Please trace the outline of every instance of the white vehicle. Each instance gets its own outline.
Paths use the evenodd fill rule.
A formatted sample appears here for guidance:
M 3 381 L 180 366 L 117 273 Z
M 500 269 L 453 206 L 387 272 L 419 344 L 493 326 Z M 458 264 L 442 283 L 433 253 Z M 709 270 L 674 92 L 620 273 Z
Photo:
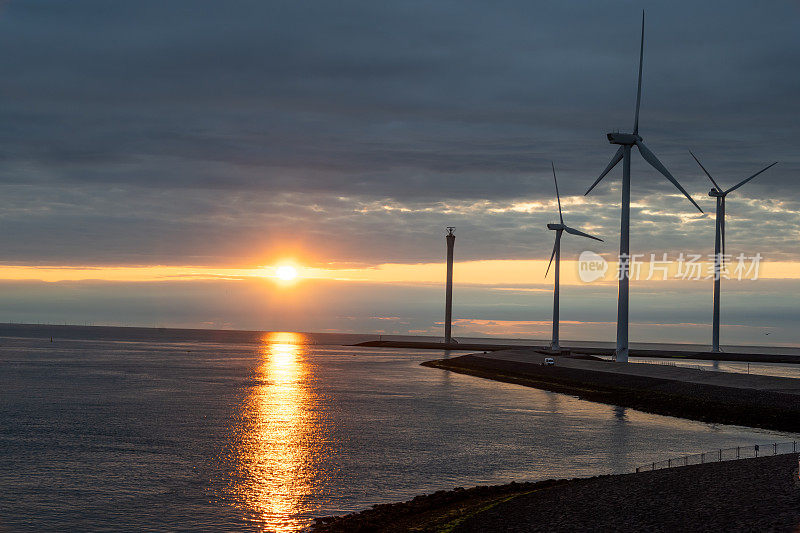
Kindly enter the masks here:
M 551 357 L 546 357 L 543 362 L 542 365 L 543 366 L 554 366 L 555 364 L 555 362 L 553 358 Z

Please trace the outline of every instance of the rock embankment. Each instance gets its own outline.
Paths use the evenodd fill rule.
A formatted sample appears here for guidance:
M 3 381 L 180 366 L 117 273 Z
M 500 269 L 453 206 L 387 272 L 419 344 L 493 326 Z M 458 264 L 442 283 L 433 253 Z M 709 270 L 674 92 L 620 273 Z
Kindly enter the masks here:
M 515 484 L 440 492 L 403 503 L 383 505 L 356 514 L 319 520 L 313 530 L 317 532 L 432 532 L 445 531 L 457 533 L 599 531 L 797 531 L 800 526 L 800 487 L 797 481 L 798 455 L 791 454 L 667 469 L 650 472 L 558 481 L 552 480 L 537 483 Z
M 797 456 L 792 454 L 718 463 L 712 463 L 634 474 L 576 480 L 562 486 L 517 497 L 464 521 L 454 532 L 617 531 L 797 531 L 800 524 L 800 488 L 796 482 Z
M 517 350 L 489 354 L 475 354 L 424 362 L 426 366 L 578 396 L 583 399 L 632 408 L 648 412 L 709 422 L 740 425 L 783 431 L 800 432 L 800 380 L 786 378 L 703 371 L 692 369 L 655 365 L 635 364 L 622 365 L 605 361 L 583 361 L 572 358 L 556 357 L 556 366 L 544 366 L 531 361 L 544 358 L 538 354 Z

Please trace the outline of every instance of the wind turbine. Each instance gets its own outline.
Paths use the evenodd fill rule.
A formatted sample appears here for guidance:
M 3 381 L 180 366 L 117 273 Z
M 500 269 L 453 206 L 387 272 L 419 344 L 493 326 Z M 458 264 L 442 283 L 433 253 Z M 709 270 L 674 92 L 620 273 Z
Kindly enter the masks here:
M 720 326 L 720 299 L 721 267 L 724 262 L 725 246 L 725 204 L 726 196 L 776 164 L 776 161 L 725 191 L 721 188 L 691 150 L 688 150 L 692 156 L 713 184 L 713 188 L 708 192 L 709 196 L 716 198 L 716 224 L 715 247 L 714 283 L 713 302 L 712 352 L 720 352 L 719 340 Z
M 619 275 L 617 331 L 616 354 L 615 359 L 619 362 L 627 362 L 629 350 L 628 336 L 630 251 L 629 244 L 630 214 L 630 167 L 632 146 L 636 146 L 644 159 L 675 186 L 702 213 L 703 211 L 654 154 L 647 148 L 639 134 L 639 113 L 641 100 L 644 24 L 644 12 L 643 10 L 637 95 L 633 133 L 614 132 L 606 134 L 610 143 L 621 145 L 606 168 L 587 191 L 586 195 L 621 161 L 623 161 L 623 175 L 622 188 Z
M 556 261 L 555 270 L 552 335 L 551 348 L 552 351 L 560 351 L 559 340 L 559 301 L 560 279 L 560 246 L 562 234 L 565 231 L 570 234 L 581 236 L 603 242 L 603 240 L 565 225 L 562 212 L 556 174 L 553 161 L 551 162 L 558 203 L 560 223 L 556 224 L 547 223 L 547 229 L 556 231 L 556 235 L 553 250 L 545 276 L 546 277 L 549 272 L 554 256 Z

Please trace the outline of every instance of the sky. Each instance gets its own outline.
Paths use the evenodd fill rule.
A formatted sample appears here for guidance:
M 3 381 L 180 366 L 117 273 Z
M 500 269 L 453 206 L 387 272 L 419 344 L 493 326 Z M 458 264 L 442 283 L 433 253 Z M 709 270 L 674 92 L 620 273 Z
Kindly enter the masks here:
M 564 338 L 613 338 L 616 289 L 613 279 L 588 285 L 575 280 L 573 260 L 585 249 L 612 260 L 618 247 L 620 168 L 614 170 L 589 196 L 582 195 L 615 153 L 604 134 L 632 128 L 641 10 L 647 15 L 641 129 L 644 140 L 707 212 L 714 214 L 709 182 L 688 153 L 690 147 L 722 186 L 731 186 L 772 162 L 780 163 L 728 197 L 728 251 L 761 256 L 777 265 L 764 280 L 723 284 L 723 342 L 799 344 L 800 306 L 792 301 L 800 286 L 800 190 L 797 186 L 800 133 L 800 4 L 796 2 L 477 2 L 292 2 L 175 0 L 134 2 L 10 0 L 0 10 L 0 246 L 0 321 L 79 323 L 440 334 L 445 226 L 456 226 L 456 335 L 547 336 L 551 282 L 543 276 L 554 238 L 544 225 L 557 219 L 550 164 L 557 166 L 566 223 L 605 238 L 605 244 L 565 237 L 563 252 L 568 288 L 563 291 Z M 714 225 L 635 153 L 632 165 L 632 251 L 645 254 L 713 253 Z M 632 340 L 701 342 L 709 336 L 710 283 L 674 281 L 632 284 Z M 275 267 L 293 263 L 302 278 L 290 285 L 273 279 Z

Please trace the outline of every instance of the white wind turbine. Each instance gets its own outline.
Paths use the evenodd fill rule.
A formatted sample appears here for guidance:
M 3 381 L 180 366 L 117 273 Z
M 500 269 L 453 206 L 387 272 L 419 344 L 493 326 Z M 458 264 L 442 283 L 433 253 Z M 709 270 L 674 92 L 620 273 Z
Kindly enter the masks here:
M 692 156 L 710 180 L 714 186 L 709 192 L 709 196 L 716 198 L 716 225 L 713 305 L 712 352 L 720 352 L 719 340 L 720 336 L 720 302 L 721 268 L 724 263 L 725 245 L 725 206 L 726 196 L 776 164 L 776 161 L 725 191 L 720 187 L 692 151 L 688 150 Z
M 603 240 L 565 225 L 564 223 L 554 163 L 551 162 L 558 203 L 560 223 L 556 224 L 547 223 L 547 229 L 556 231 L 556 235 L 553 249 L 545 276 L 548 274 L 554 258 L 556 262 L 555 267 L 552 334 L 551 351 L 560 351 L 559 340 L 559 302 L 560 280 L 560 246 L 562 234 L 565 231 L 570 234 L 581 236 L 603 242 Z
M 630 167 L 632 146 L 636 146 L 644 159 L 681 191 L 702 214 L 703 211 L 653 153 L 645 145 L 639 133 L 639 114 L 641 98 L 644 27 L 644 13 L 643 11 L 641 36 L 637 96 L 633 133 L 614 132 L 606 134 L 609 142 L 620 146 L 609 164 L 585 194 L 589 193 L 619 162 L 623 160 L 623 176 L 622 185 L 619 280 L 616 354 L 615 359 L 619 362 L 627 362 L 629 350 L 628 335 L 629 313 L 629 283 L 630 261 L 629 233 L 630 227 Z

